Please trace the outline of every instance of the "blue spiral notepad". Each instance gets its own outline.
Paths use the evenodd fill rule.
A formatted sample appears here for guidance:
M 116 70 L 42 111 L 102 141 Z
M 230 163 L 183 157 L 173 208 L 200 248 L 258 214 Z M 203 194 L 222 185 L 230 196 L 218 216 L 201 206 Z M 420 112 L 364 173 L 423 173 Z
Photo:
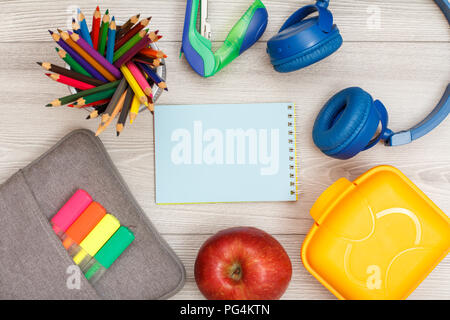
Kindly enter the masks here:
M 155 106 L 155 152 L 156 174 L 156 203 L 161 204 L 268 201 L 295 201 L 297 197 L 296 185 L 295 124 L 294 105 L 290 103 L 266 103 L 260 104 L 181 105 Z

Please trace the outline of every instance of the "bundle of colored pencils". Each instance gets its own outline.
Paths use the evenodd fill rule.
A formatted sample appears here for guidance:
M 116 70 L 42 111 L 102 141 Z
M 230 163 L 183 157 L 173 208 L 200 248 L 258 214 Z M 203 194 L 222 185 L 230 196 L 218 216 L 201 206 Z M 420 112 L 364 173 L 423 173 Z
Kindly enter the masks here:
M 146 28 L 152 17 L 139 20 L 139 14 L 132 17 L 121 26 L 116 26 L 115 18 L 110 19 L 109 10 L 101 17 L 98 5 L 94 13 L 91 31 L 89 30 L 84 14 L 78 9 L 77 19 L 73 19 L 71 32 L 58 29 L 58 33 L 49 30 L 53 39 L 61 47 L 56 49 L 58 54 L 70 68 L 69 69 L 46 62 L 37 62 L 41 67 L 53 73 L 45 73 L 49 78 L 77 89 L 77 93 L 53 100 L 47 107 L 55 107 L 63 105 L 78 108 L 91 107 L 95 108 L 86 119 L 92 119 L 101 116 L 101 123 L 95 135 L 102 133 L 118 116 L 116 128 L 117 136 L 123 131 L 127 118 L 133 123 L 139 112 L 142 103 L 153 113 L 154 105 L 152 87 L 155 85 L 163 90 L 167 90 L 166 82 L 157 73 L 156 69 L 162 64 L 161 59 L 168 57 L 161 51 L 152 49 L 151 43 L 158 41 L 161 37 L 157 31 L 151 32 Z

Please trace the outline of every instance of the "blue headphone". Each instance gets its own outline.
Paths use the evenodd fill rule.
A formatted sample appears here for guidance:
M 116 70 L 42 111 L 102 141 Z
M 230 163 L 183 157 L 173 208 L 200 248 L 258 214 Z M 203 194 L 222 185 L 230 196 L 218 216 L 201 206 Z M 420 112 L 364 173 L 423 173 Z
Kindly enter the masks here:
M 425 135 L 435 128 L 446 118 L 450 111 L 450 84 L 448 84 L 444 94 L 437 106 L 426 118 L 411 129 L 395 133 L 388 128 L 388 116 L 385 106 L 378 100 L 374 100 L 371 95 L 362 89 L 357 87 L 348 88 L 336 94 L 327 102 L 318 115 L 313 128 L 313 140 L 317 147 L 327 155 L 339 159 L 348 159 L 372 147 L 382 140 L 389 146 L 396 146 L 409 143 Z M 329 56 L 340 48 L 343 41 L 338 29 L 333 23 L 332 13 L 327 9 L 330 0 L 318 0 L 315 5 L 309 5 L 299 9 L 284 23 L 278 34 L 271 38 L 267 44 L 267 50 L 276 71 L 283 72 L 289 72 L 301 69 L 317 62 Z M 448 0 L 435 0 L 447 19 L 450 25 L 450 6 Z M 318 16 L 310 18 L 306 17 L 318 11 Z M 381 128 L 379 134 L 374 137 L 380 124 Z

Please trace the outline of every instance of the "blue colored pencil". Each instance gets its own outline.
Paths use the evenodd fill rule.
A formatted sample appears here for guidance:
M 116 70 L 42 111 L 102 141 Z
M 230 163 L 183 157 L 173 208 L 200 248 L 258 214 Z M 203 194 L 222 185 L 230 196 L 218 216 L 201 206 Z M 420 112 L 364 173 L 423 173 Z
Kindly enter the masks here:
M 116 32 L 116 28 L 115 17 L 112 17 L 111 23 L 110 23 L 108 32 L 108 36 L 106 54 L 106 59 L 111 63 L 113 63 L 114 50 L 115 44 Z
M 141 63 L 138 62 L 137 64 L 141 67 L 151 80 L 152 79 L 157 85 L 157 86 L 164 90 L 168 91 L 167 86 L 165 82 L 158 74 L 145 64 Z
M 84 14 L 83 14 L 79 8 L 78 9 L 78 20 L 80 25 L 80 29 L 81 37 L 92 46 L 93 46 L 93 44 L 88 27 L 86 21 Z

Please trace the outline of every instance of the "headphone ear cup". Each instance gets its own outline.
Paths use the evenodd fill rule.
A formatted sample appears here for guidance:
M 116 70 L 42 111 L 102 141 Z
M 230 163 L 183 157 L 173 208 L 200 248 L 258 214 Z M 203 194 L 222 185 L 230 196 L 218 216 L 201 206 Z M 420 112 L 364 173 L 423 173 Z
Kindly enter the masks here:
M 332 35 L 324 42 L 318 44 L 312 47 L 300 52 L 289 59 L 288 61 L 282 62 L 276 60 L 272 61 L 275 70 L 279 72 L 285 73 L 301 69 L 311 65 L 319 61 L 324 59 L 329 56 L 335 52 L 342 46 L 343 40 L 340 34 L 338 33 Z
M 373 100 L 370 94 L 358 87 L 351 87 L 339 92 L 330 99 L 322 109 L 316 119 L 313 129 L 313 141 L 320 150 L 327 155 L 340 159 L 347 159 L 355 155 L 364 149 L 371 140 L 377 129 L 379 121 L 371 121 L 368 126 L 368 119 L 374 115 Z

